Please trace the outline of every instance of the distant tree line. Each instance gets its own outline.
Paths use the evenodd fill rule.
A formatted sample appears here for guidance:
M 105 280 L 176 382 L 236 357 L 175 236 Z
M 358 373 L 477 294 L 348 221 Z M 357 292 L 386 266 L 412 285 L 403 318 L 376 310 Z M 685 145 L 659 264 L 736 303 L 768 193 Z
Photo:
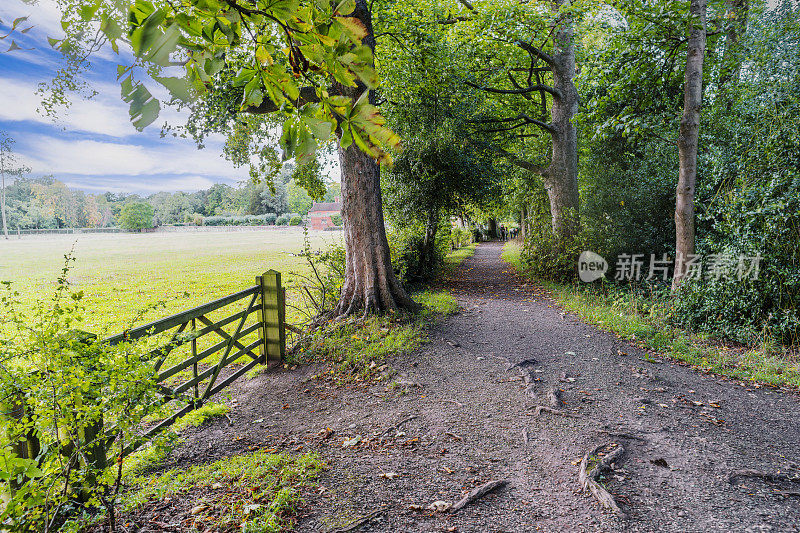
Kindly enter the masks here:
M 54 177 L 19 177 L 6 187 L 8 226 L 11 231 L 18 229 L 39 229 L 120 226 L 127 206 L 145 203 L 152 211 L 152 225 L 183 224 L 202 224 L 206 218 L 259 216 L 265 220 L 281 219 L 282 215 L 297 214 L 306 215 L 315 200 L 297 183 L 291 172 L 284 171 L 271 184 L 253 182 L 237 187 L 217 183 L 208 189 L 194 192 L 160 192 L 147 196 L 132 194 L 107 192 L 99 194 L 91 194 L 70 187 Z M 320 201 L 334 201 L 339 195 L 339 183 L 329 183 Z

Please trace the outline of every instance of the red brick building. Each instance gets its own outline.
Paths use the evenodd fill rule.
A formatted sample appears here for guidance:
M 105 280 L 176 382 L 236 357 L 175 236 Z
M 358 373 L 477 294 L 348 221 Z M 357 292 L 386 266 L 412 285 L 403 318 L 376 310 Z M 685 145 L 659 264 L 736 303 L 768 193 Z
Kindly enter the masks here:
M 331 218 L 335 215 L 340 215 L 341 207 L 341 203 L 338 198 L 335 202 L 323 203 L 314 203 L 308 213 L 308 217 L 311 229 L 314 230 L 325 230 L 324 229 L 337 226 L 336 225 Z

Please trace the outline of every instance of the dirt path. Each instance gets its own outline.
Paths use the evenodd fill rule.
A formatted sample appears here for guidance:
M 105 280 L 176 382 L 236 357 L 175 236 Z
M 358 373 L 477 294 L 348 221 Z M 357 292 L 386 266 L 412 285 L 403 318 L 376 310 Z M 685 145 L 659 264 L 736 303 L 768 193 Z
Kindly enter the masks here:
M 485 243 L 448 283 L 464 310 L 431 330 L 432 341 L 417 353 L 392 360 L 400 386 L 350 390 L 333 388 L 309 377 L 318 369 L 308 367 L 262 375 L 231 390 L 237 404 L 230 416 L 194 431 L 171 459 L 177 465 L 238 453 L 254 446 L 318 451 L 330 466 L 320 481 L 323 491 L 308 496 L 299 531 L 328 531 L 377 510 L 383 511 L 356 531 L 408 532 L 643 531 L 675 532 L 730 531 L 800 531 L 800 483 L 773 483 L 752 477 L 729 482 L 732 471 L 747 469 L 800 476 L 800 402 L 796 394 L 746 386 L 691 370 L 647 354 L 563 312 L 534 287 L 517 279 L 499 259 L 500 245 Z M 628 516 L 621 518 L 604 509 L 579 489 L 578 462 L 589 449 L 613 441 L 626 448 L 615 472 L 604 483 Z M 507 479 L 510 484 L 453 514 L 413 509 L 440 500 L 453 503 L 477 485 L 496 479 Z M 580 416 L 573 418 L 545 412 L 535 415 L 537 405 L 551 406 L 553 388 L 560 392 L 560 409 Z M 343 447 L 344 440 L 360 436 L 357 446 Z M 335 431 L 328 439 L 318 435 L 326 427 Z

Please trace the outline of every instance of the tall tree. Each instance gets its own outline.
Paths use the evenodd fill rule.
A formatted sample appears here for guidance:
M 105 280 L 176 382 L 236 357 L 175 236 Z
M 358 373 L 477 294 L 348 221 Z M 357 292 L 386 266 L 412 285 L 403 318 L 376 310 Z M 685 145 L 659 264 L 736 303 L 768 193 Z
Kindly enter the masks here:
M 695 207 L 694 202 L 697 177 L 697 165 L 700 123 L 700 115 L 703 92 L 703 70 L 706 42 L 706 22 L 707 0 L 691 0 L 689 18 L 689 26 L 690 34 L 687 46 L 687 54 L 684 85 L 684 101 L 678 141 L 679 161 L 679 173 L 676 194 L 675 220 L 676 228 L 676 267 L 672 285 L 675 290 L 687 274 L 685 264 L 695 252 Z
M 69 37 L 58 45 L 69 54 L 97 47 L 97 40 L 86 39 L 84 27 L 90 22 L 99 22 L 103 39 L 107 39 L 116 51 L 120 40 L 129 42 L 137 58 L 151 66 L 152 79 L 166 87 L 177 100 L 190 101 L 199 95 L 221 120 L 219 124 L 242 124 L 241 114 L 274 114 L 285 118 L 280 142 L 285 160 L 293 157 L 301 164 L 311 161 L 319 144 L 328 141 L 333 131 L 337 134 L 342 172 L 343 213 L 347 256 L 346 278 L 336 315 L 349 315 L 415 307 L 397 280 L 390 264 L 381 203 L 378 162 L 391 160 L 384 148 L 397 146 L 399 138 L 383 126 L 384 121 L 374 104 L 373 88 L 377 85 L 373 59 L 374 43 L 370 10 L 365 0 L 342 0 L 338 2 L 195 0 L 177 3 L 167 1 L 65 0 L 64 26 Z M 124 99 L 130 104 L 133 123 L 141 129 L 156 119 L 161 105 L 144 84 L 133 79 L 133 65 L 123 65 L 118 69 Z M 161 76 L 165 68 L 181 65 L 187 75 L 183 78 Z M 257 148 L 247 137 L 243 146 Z
M 336 131 L 340 139 L 339 156 L 341 171 L 342 216 L 344 224 L 346 259 L 345 279 L 339 301 L 334 311 L 335 315 L 346 316 L 358 313 L 382 312 L 398 309 L 413 309 L 415 305 L 401 285 L 395 274 L 391 264 L 388 242 L 385 231 L 380 182 L 380 169 L 377 161 L 353 142 L 348 147 L 340 140 L 349 133 L 341 126 Z M 357 0 L 352 16 L 366 28 L 367 34 L 361 42 L 374 51 L 375 43 L 371 14 L 366 0 Z M 338 83 L 334 84 L 334 90 L 339 94 L 353 99 L 362 98 L 366 87 L 361 81 L 353 88 Z M 374 90 L 367 93 L 371 107 L 375 102 Z
M 553 232 L 559 242 L 566 243 L 575 237 L 579 231 L 578 148 L 578 134 L 573 119 L 578 110 L 579 97 L 574 81 L 576 69 L 574 25 L 576 16 L 570 0 L 554 0 L 548 2 L 550 13 L 549 31 L 541 45 L 534 44 L 535 37 L 506 37 L 509 43 L 527 55 L 527 68 L 512 64 L 499 71 L 511 86 L 469 83 L 492 94 L 507 97 L 513 95 L 522 96 L 524 100 L 517 103 L 516 112 L 511 112 L 512 106 L 505 103 L 506 116 L 485 118 L 478 121 L 487 133 L 515 133 L 518 139 L 535 136 L 527 131 L 531 126 L 550 138 L 549 163 L 544 164 L 495 145 L 493 149 L 513 164 L 541 176 L 548 194 Z M 525 79 L 519 80 L 520 72 Z
M 16 155 L 13 151 L 13 146 L 15 141 L 4 132 L 0 132 L 0 215 L 2 218 L 2 228 L 5 239 L 9 239 L 7 223 L 6 202 L 6 175 L 13 176 L 19 176 L 29 171 L 29 169 L 17 165 Z

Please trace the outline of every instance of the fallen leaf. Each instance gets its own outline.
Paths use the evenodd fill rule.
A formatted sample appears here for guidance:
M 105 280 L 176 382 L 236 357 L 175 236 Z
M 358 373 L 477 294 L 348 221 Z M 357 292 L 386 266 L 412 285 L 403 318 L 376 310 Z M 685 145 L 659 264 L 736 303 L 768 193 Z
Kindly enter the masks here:
M 352 447 L 357 445 L 361 442 L 362 438 L 360 434 L 354 437 L 354 438 L 346 440 L 343 442 L 342 447 Z

